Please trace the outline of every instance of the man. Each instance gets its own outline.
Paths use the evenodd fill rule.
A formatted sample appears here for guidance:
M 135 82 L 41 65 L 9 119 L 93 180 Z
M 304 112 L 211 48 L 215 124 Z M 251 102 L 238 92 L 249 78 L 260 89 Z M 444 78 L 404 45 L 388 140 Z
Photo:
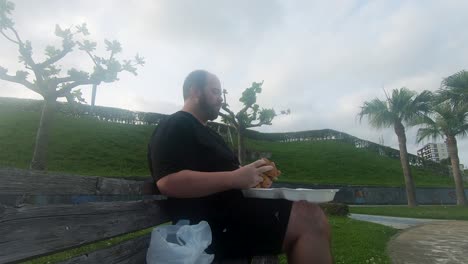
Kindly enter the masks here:
M 206 126 L 207 120 L 215 120 L 218 116 L 223 101 L 220 81 L 215 75 L 203 70 L 195 70 L 188 75 L 183 85 L 184 106 L 182 110 L 171 115 L 159 124 L 150 141 L 148 155 L 152 174 L 160 193 L 167 196 L 172 220 L 188 219 L 194 224 L 206 219 L 212 230 L 213 241 L 207 252 L 215 254 L 216 259 L 231 258 L 245 256 L 278 254 L 286 251 L 289 263 L 331 263 L 330 244 L 330 233 L 327 219 L 320 208 L 315 204 L 304 202 L 293 202 L 280 199 L 276 200 L 244 198 L 240 190 L 253 187 L 262 181 L 261 173 L 272 169 L 272 166 L 264 166 L 264 160 L 259 160 L 245 166 L 240 166 L 237 158 L 218 134 Z

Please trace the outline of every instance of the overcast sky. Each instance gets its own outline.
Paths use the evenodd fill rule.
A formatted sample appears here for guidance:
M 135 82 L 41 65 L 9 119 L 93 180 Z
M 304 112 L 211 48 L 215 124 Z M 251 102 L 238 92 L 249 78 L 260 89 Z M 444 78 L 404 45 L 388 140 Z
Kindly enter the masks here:
M 235 110 L 240 109 L 239 96 L 254 81 L 264 80 L 264 89 L 258 100 L 262 107 L 273 107 L 277 110 L 291 108 L 292 115 L 276 117 L 272 126 L 262 127 L 260 131 L 282 132 L 330 128 L 378 143 L 381 136 L 384 140 L 384 145 L 399 148 L 393 129 L 375 130 L 355 118 L 363 101 L 384 97 L 383 87 L 387 91 L 404 86 L 417 91 L 438 89 L 443 78 L 468 67 L 468 37 L 466 33 L 468 1 L 341 1 L 206 0 L 126 1 L 122 0 L 74 1 L 47 0 L 41 1 L 21 0 L 15 1 L 16 9 L 12 15 L 22 39 L 32 40 L 36 60 L 43 59 L 43 50 L 48 43 L 60 46 L 60 41 L 54 35 L 54 28 L 57 23 L 65 27 L 86 22 L 91 34 L 89 38 L 99 42 L 99 53 L 103 55 L 103 39 L 118 39 L 124 48 L 120 58 L 133 57 L 138 51 L 148 62 L 136 77 L 128 73 L 121 74 L 119 82 L 99 86 L 96 103 L 100 105 L 170 114 L 182 108 L 182 84 L 185 76 L 193 69 L 206 69 L 218 75 L 224 88 L 228 90 L 228 101 Z M 8 68 L 11 74 L 20 68 L 15 45 L 0 37 L 0 65 Z M 0 80 L 0 96 L 41 99 L 40 96 L 20 86 Z M 83 70 L 91 70 L 91 61 L 81 53 L 76 52 L 60 63 L 65 68 L 73 66 Z M 408 129 L 408 149 L 412 154 L 423 145 L 415 141 L 416 129 Z M 459 140 L 460 161 L 468 166 L 468 139 Z M 91 87 L 83 87 L 84 98 L 90 103 Z

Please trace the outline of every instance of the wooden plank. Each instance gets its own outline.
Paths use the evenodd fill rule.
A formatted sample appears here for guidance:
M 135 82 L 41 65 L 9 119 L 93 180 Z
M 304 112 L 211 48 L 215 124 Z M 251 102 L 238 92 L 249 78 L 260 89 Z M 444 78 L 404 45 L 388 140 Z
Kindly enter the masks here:
M 276 256 L 256 256 L 254 257 L 253 257 L 251 262 L 250 263 L 248 258 L 243 259 L 239 259 L 223 260 L 212 263 L 214 264 L 250 264 L 248 263 L 255 264 L 278 264 L 279 262 L 278 257 Z
M 26 194 L 28 195 L 8 194 L 0 194 L 0 203 L 6 206 L 15 207 L 22 207 L 27 205 L 42 206 L 56 204 L 79 204 L 93 202 L 103 202 L 126 201 L 149 200 L 165 200 L 168 198 L 166 196 L 158 195 L 132 195 L 134 194 L 126 195 L 78 195 L 74 194 L 68 195 L 34 195 Z
M 0 169 L 0 194 L 41 194 L 45 195 L 60 194 L 78 194 L 101 195 L 141 194 L 149 194 L 154 191 L 154 187 L 150 181 L 139 181 L 99 177 L 93 176 L 83 176 L 64 174 L 47 173 L 35 171 L 15 169 Z
M 25 206 L 20 208 L 0 207 L 0 244 L 2 248 L 0 252 L 0 263 L 19 260 L 54 252 L 127 233 L 154 226 L 169 221 L 168 217 L 164 212 L 164 202 L 134 201 L 130 202 L 116 202 L 90 203 L 74 205 Z
M 95 263 L 110 264 L 142 264 L 146 262 L 146 255 L 148 247 L 150 242 L 151 234 L 149 234 L 144 236 L 126 241 L 108 248 L 103 249 L 92 252 L 84 255 L 78 256 L 62 262 L 58 262 L 62 264 Z
M 124 242 L 114 246 L 83 255 L 61 262 L 59 263 L 62 264 L 97 263 L 110 263 L 123 264 L 127 263 L 132 264 L 140 264 L 145 263 L 147 250 L 150 242 L 151 234 L 149 234 L 144 236 Z M 278 264 L 279 262 L 277 256 L 257 256 L 252 259 L 252 264 Z M 213 263 L 216 264 L 248 264 L 249 262 L 247 258 L 243 259 L 225 260 Z
M 257 256 L 253 258 L 251 264 L 278 264 L 279 262 L 279 260 L 277 256 Z
M 96 194 L 97 177 L 72 176 L 68 175 L 56 175 L 33 171 L 14 169 L 0 169 L 0 193 L 5 194 L 86 194 Z
M 216 261 L 212 263 L 214 264 L 249 264 L 249 262 L 248 258 L 244 258 L 246 259 L 236 259 L 226 260 Z

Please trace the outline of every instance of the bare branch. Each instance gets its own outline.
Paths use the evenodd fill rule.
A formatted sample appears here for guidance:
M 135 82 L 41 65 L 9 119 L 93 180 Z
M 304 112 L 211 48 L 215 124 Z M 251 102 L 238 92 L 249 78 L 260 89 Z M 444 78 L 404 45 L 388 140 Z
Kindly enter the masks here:
M 97 62 L 90 52 L 88 51 L 86 51 L 86 52 L 92 60 L 96 66 L 101 67 Z
M 72 77 L 68 76 L 66 77 L 58 78 L 54 78 L 57 85 L 61 83 L 71 82 L 75 80 Z
M 8 40 L 18 45 L 19 45 L 19 42 L 14 40 L 8 36 L 7 36 L 3 30 L 0 30 L 0 33 Z
M 100 66 L 97 62 L 93 56 L 90 52 L 91 51 L 85 50 L 87 49 L 83 49 L 81 50 L 85 51 L 92 60 L 96 66 L 100 67 Z M 81 47 L 84 47 L 84 44 L 78 41 L 75 42 Z
M 87 79 L 85 80 L 76 81 L 63 85 L 61 89 L 57 91 L 57 97 L 63 97 L 70 93 L 72 89 L 77 87 L 81 85 L 85 85 L 92 84 L 95 82 L 89 79 Z
M 222 116 L 224 115 L 225 116 L 234 123 L 235 126 L 238 126 L 238 121 L 237 123 L 236 115 L 228 108 L 226 104 L 223 104 L 221 108 L 229 114 L 229 116 L 225 115 L 226 114 L 221 115 L 222 113 L 219 114 Z
M 223 113 L 219 112 L 219 115 L 224 118 L 227 119 L 231 120 L 232 118 L 229 116 Z
M 246 113 L 246 112 L 251 106 L 252 105 L 247 105 L 245 106 L 238 112 L 237 117 L 241 115 L 242 114 Z
M 0 79 L 2 79 L 6 81 L 12 82 L 20 84 L 37 93 L 42 94 L 40 90 L 32 83 L 26 80 L 27 79 L 19 78 L 19 77 L 6 74 L 7 73 L 0 72 Z
M 234 124 L 236 124 L 236 121 L 230 116 L 220 112 L 219 115 L 225 119 L 225 120 Z
M 109 58 L 109 61 L 113 59 L 114 54 L 114 50 L 112 50 Z
M 261 122 L 260 122 L 256 124 L 247 125 L 247 127 L 245 128 L 259 127 L 263 125 L 272 125 L 271 123 Z
M 66 49 L 64 48 L 60 53 L 55 56 L 54 56 L 39 64 L 38 65 L 38 66 L 43 67 L 45 67 L 49 65 L 53 64 L 58 61 L 65 57 L 68 53 L 72 51 L 72 49 Z
M 18 33 L 14 28 L 10 26 L 11 27 L 7 27 L 11 30 L 12 30 L 15 35 L 17 40 L 19 44 L 23 44 L 23 43 Z

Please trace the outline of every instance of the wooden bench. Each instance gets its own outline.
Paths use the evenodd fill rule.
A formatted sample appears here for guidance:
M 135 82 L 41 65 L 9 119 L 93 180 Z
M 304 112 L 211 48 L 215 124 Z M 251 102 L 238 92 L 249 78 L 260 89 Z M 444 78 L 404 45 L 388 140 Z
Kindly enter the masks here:
M 148 181 L 137 181 L 108 178 L 52 174 L 13 169 L 0 169 L 0 263 L 19 262 L 70 249 L 144 229 L 153 227 L 170 221 L 168 216 L 165 212 L 165 196 L 153 195 L 153 185 Z M 99 263 L 103 264 L 112 263 L 145 263 L 146 253 L 150 239 L 150 233 L 112 246 L 65 260 L 59 263 Z M 278 263 L 277 257 L 256 257 L 251 261 L 258 264 Z M 241 260 L 227 260 L 219 263 L 248 263 L 247 259 Z

